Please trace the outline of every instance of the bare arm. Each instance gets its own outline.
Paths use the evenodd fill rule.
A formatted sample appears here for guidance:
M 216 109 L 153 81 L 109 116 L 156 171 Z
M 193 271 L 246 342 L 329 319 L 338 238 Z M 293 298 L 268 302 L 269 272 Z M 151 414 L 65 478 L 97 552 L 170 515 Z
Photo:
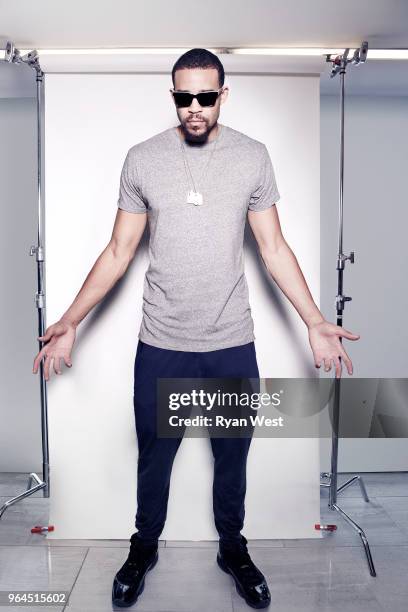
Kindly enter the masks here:
M 331 370 L 333 360 L 338 378 L 341 374 L 340 356 L 345 361 L 349 374 L 352 374 L 352 363 L 341 343 L 339 337 L 345 337 L 351 340 L 357 340 L 360 336 L 326 321 L 313 299 L 296 257 L 284 238 L 282 233 L 277 209 L 275 204 L 264 211 L 248 211 L 248 220 L 258 245 L 261 257 L 269 273 L 293 305 L 308 328 L 309 339 L 314 356 L 315 366 L 319 367 L 324 361 L 325 371 Z
M 277 209 L 275 205 L 263 211 L 248 211 L 248 220 L 258 245 L 261 257 L 268 271 L 283 292 L 291 302 L 308 328 L 314 323 L 321 322 L 324 318 L 314 301 L 295 255 L 287 243 L 282 233 Z
M 147 220 L 147 213 L 136 214 L 118 209 L 110 241 L 95 262 L 73 302 L 61 318 L 76 326 L 80 323 L 96 304 L 100 302 L 126 271 L 130 262 L 133 258 L 145 228 Z
M 50 365 L 53 360 L 55 373 L 61 373 L 60 362 L 62 358 L 67 366 L 72 366 L 71 354 L 76 335 L 76 328 L 96 304 L 100 302 L 126 271 L 130 262 L 134 256 L 147 222 L 147 213 L 131 213 L 118 208 L 110 241 L 95 262 L 74 300 L 60 320 L 48 327 L 45 334 L 38 338 L 44 345 L 35 357 L 33 367 L 33 373 L 37 373 L 40 362 L 44 358 L 44 378 L 48 381 Z

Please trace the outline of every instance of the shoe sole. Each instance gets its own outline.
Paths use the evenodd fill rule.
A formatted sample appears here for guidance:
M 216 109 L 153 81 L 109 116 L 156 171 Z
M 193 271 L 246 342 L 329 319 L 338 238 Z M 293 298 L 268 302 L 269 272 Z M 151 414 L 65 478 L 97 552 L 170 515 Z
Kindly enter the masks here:
M 220 568 L 226 573 L 230 575 L 233 579 L 235 583 L 236 589 L 238 593 L 246 602 L 250 606 L 256 609 L 261 609 L 265 608 L 269 606 L 271 602 L 270 601 L 266 602 L 261 602 L 257 604 L 250 602 L 247 598 L 245 594 L 242 590 L 237 580 L 234 575 L 224 563 L 219 555 L 217 555 L 217 562 Z
M 142 593 L 144 589 L 145 585 L 145 579 L 147 574 L 157 563 L 159 558 L 158 553 L 157 555 L 150 565 L 147 567 L 146 572 L 138 588 L 132 601 L 128 602 L 123 602 L 119 600 L 115 600 L 112 596 L 112 605 L 119 607 L 129 607 L 135 604 L 137 600 Z

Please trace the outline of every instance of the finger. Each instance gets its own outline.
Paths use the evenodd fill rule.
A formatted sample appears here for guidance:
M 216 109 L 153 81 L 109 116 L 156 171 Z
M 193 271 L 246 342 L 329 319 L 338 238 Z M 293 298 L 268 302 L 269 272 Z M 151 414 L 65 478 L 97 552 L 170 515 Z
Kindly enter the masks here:
M 327 372 L 331 370 L 332 364 L 332 360 L 328 358 L 324 358 L 324 370 Z
M 70 367 L 72 366 L 72 363 L 70 357 L 63 356 L 64 360 L 64 361 L 67 366 Z
M 53 332 L 53 326 L 50 326 L 46 331 L 46 332 L 43 336 L 39 336 L 38 339 L 43 341 L 47 341 L 51 336 Z
M 41 349 L 35 358 L 33 364 L 33 373 L 37 373 L 39 364 L 44 355 L 45 349 Z
M 58 356 L 54 358 L 54 362 L 53 364 L 55 373 L 57 374 L 61 374 L 61 368 L 60 361 L 61 357 Z
M 349 375 L 352 375 L 353 373 L 353 369 L 352 362 L 345 350 L 342 350 L 340 354 L 343 360 L 346 365 Z
M 320 368 L 321 367 L 322 359 L 323 358 L 319 358 L 315 359 L 315 366 L 316 368 Z
M 339 335 L 351 340 L 356 340 L 360 338 L 360 336 L 359 334 L 355 334 L 350 331 L 345 329 L 340 326 L 338 326 L 339 331 Z
M 44 365 L 44 376 L 45 380 L 49 381 L 49 373 L 51 357 L 48 355 L 45 356 Z

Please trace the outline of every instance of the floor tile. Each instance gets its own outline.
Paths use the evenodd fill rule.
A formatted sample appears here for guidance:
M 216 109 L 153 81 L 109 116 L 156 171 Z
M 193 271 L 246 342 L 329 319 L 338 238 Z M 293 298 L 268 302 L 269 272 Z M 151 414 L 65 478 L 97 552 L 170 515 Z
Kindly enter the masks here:
M 215 551 L 208 548 L 179 548 L 165 547 L 159 551 L 159 562 L 146 576 L 145 589 L 135 605 L 140 612 L 206 612 L 232 612 L 231 587 L 228 576 L 218 568 L 215 559 Z M 67 612 L 103 612 L 112 610 L 111 591 L 114 576 L 125 560 L 124 549 L 98 547 L 90 550 L 73 590 Z

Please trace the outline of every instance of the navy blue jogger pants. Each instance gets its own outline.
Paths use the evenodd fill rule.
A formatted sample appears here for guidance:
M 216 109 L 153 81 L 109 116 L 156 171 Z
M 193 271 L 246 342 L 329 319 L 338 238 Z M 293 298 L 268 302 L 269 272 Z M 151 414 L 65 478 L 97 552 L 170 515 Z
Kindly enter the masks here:
M 148 544 L 157 543 L 166 521 L 171 474 L 174 458 L 183 438 L 157 438 L 156 388 L 157 378 L 203 378 L 236 377 L 259 378 L 259 373 L 254 342 L 238 346 L 205 352 L 187 352 L 160 348 L 144 343 L 139 338 L 134 365 L 134 408 L 138 450 L 137 483 L 137 509 L 135 523 L 137 538 Z M 213 506 L 215 527 L 222 542 L 241 541 L 240 531 L 243 527 L 245 510 L 244 504 L 246 489 L 246 466 L 251 437 L 231 438 L 210 437 L 214 463 L 213 488 Z

